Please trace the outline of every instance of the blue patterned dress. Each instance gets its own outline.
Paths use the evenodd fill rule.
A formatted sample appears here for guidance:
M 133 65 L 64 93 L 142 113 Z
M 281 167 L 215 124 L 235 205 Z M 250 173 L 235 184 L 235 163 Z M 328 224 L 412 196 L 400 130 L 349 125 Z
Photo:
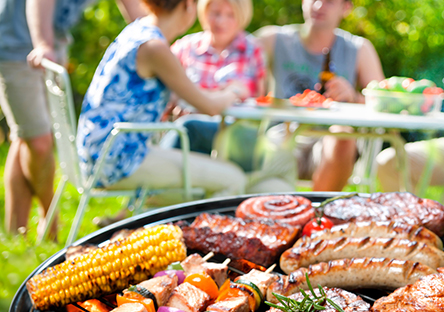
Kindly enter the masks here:
M 150 40 L 156 39 L 165 40 L 158 27 L 143 25 L 139 19 L 125 28 L 108 48 L 95 73 L 84 99 L 78 125 L 77 146 L 82 174 L 87 177 L 92 174 L 94 165 L 100 155 L 104 143 L 116 122 L 158 122 L 161 115 L 169 98 L 169 91 L 159 79 L 155 78 L 143 79 L 136 73 L 136 55 L 140 45 Z M 139 167 L 148 152 L 147 141 L 150 134 L 142 133 L 129 133 L 118 136 L 106 159 L 104 169 L 98 181 L 98 186 L 109 186 L 130 175 Z

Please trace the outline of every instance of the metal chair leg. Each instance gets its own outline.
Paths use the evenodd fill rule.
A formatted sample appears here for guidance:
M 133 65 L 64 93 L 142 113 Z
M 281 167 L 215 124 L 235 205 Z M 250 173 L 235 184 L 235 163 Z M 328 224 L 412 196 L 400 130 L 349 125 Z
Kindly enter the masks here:
M 47 237 L 49 230 L 50 227 L 53 221 L 58 204 L 61 198 L 61 196 L 65 188 L 68 177 L 65 175 L 63 175 L 61 180 L 58 185 L 55 193 L 52 200 L 45 219 L 45 227 L 43 232 L 41 236 L 37 238 L 37 243 L 40 244 Z
M 145 200 L 148 195 L 149 191 L 147 190 L 149 189 L 143 188 L 138 192 L 135 205 L 134 214 L 137 215 L 141 213 L 142 212 L 142 208 Z
M 66 242 L 65 246 L 68 246 L 72 244 L 75 240 L 77 236 L 81 221 L 82 221 L 85 210 L 86 207 L 90 199 L 90 193 L 89 191 L 85 191 L 80 200 L 79 206 L 78 206 L 74 220 Z

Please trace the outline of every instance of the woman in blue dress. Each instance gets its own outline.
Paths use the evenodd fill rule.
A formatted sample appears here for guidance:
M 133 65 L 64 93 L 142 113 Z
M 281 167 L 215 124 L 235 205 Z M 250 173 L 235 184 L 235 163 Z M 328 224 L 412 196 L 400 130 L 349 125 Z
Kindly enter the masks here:
M 170 89 L 201 111 L 211 115 L 219 114 L 232 103 L 248 94 L 247 88 L 241 83 L 233 82 L 224 89 L 216 92 L 203 92 L 189 80 L 177 58 L 171 53 L 169 45 L 176 37 L 183 33 L 194 23 L 196 16 L 196 4 L 194 0 L 143 0 L 142 2 L 148 7 L 150 14 L 128 25 L 108 48 L 96 71 L 84 100 L 78 126 L 77 147 L 80 158 L 82 174 L 87 177 L 92 174 L 94 166 L 100 155 L 105 141 L 116 122 L 158 122 L 169 98 Z M 108 188 L 131 189 L 143 186 L 152 189 L 170 187 L 180 187 L 182 183 L 182 152 L 176 149 L 164 149 L 146 145 L 150 134 L 140 133 L 129 133 L 118 136 L 105 160 L 104 169 L 98 181 L 99 185 Z M 241 169 L 232 163 L 214 160 L 207 156 L 191 153 L 189 160 L 192 186 L 204 188 L 209 195 L 215 196 L 240 194 L 244 192 L 245 184 L 245 177 Z

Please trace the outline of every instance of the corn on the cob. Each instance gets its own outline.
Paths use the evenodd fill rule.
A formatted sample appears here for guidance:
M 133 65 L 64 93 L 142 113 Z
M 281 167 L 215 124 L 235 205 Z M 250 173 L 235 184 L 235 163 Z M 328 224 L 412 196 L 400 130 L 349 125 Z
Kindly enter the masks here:
M 157 272 L 165 269 L 170 263 L 183 260 L 186 256 L 186 247 L 183 241 L 182 232 L 179 227 L 171 225 L 161 225 L 138 230 L 127 237 L 83 255 L 73 260 L 64 262 L 48 269 L 30 279 L 26 284 L 34 307 L 42 311 L 55 307 L 62 307 L 67 304 L 94 298 L 120 291 L 129 286 L 145 280 Z

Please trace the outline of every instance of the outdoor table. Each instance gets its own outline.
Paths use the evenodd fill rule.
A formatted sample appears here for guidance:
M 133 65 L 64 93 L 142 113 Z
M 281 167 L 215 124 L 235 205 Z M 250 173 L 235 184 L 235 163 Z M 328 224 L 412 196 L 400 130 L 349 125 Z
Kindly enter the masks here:
M 312 136 L 334 135 L 343 138 L 355 138 L 362 137 L 372 139 L 379 138 L 390 143 L 395 148 L 398 162 L 401 172 L 401 191 L 413 191 L 410 184 L 409 173 L 404 145 L 405 141 L 399 134 L 399 130 L 415 130 L 432 132 L 444 129 L 444 113 L 435 113 L 423 116 L 383 113 L 372 111 L 363 104 L 334 102 L 330 109 L 315 109 L 292 106 L 288 100 L 275 99 L 270 107 L 251 105 L 253 100 L 247 100 L 245 105 L 235 105 L 225 110 L 222 117 L 231 116 L 237 119 L 244 119 L 260 121 L 266 125 L 272 122 L 296 122 L 300 125 L 292 136 L 302 134 Z M 332 133 L 327 130 L 315 130 L 315 126 L 330 126 L 333 125 L 349 126 L 357 129 L 352 133 Z M 429 181 L 431 172 L 424 172 L 422 181 L 417 189 L 424 190 Z M 262 130 L 268 126 L 261 126 Z M 221 125 L 225 124 L 222 119 Z M 363 132 L 362 128 L 368 130 Z

